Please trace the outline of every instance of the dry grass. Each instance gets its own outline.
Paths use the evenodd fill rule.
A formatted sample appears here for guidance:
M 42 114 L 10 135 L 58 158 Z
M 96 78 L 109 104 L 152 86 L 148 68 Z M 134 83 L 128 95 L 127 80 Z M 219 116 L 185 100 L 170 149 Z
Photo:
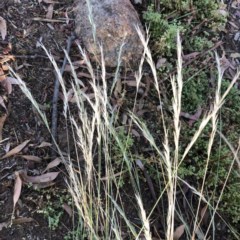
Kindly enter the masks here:
M 147 240 L 152 239 L 152 234 L 150 228 L 150 221 L 154 208 L 148 216 L 143 203 L 143 197 L 139 189 L 139 177 L 134 163 L 136 160 L 126 151 L 126 144 L 119 136 L 115 122 L 117 115 L 110 102 L 110 96 L 116 84 L 117 77 L 110 87 L 106 79 L 106 73 L 103 54 L 102 53 L 101 70 L 102 74 L 100 83 L 97 79 L 91 63 L 83 49 L 79 45 L 79 50 L 87 66 L 91 78 L 90 85 L 95 98 L 91 98 L 82 91 L 82 84 L 78 78 L 69 58 L 68 60 L 72 68 L 72 87 L 75 96 L 78 113 L 71 113 L 67 100 L 67 90 L 56 63 L 49 53 L 47 53 L 59 77 L 64 97 L 64 115 L 66 119 L 70 119 L 71 127 L 75 140 L 76 152 L 84 158 L 84 172 L 78 158 L 78 168 L 71 163 L 71 156 L 63 157 L 60 147 L 58 151 L 65 164 L 68 175 L 68 186 L 77 210 L 79 223 L 77 230 L 82 239 L 139 239 L 143 234 Z M 157 144 L 153 136 L 144 122 L 132 112 L 128 112 L 133 124 L 137 126 L 154 150 L 159 160 L 160 174 L 164 179 L 164 189 L 158 194 L 155 206 L 161 201 L 163 195 L 167 195 L 167 214 L 163 216 L 166 220 L 164 225 L 165 239 L 176 239 L 175 215 L 177 214 L 185 228 L 186 239 L 207 239 L 208 234 L 214 223 L 214 219 L 218 211 L 219 202 L 213 207 L 204 192 L 205 181 L 214 138 L 218 132 L 217 128 L 218 114 L 228 93 L 239 77 L 239 72 L 234 77 L 228 89 L 222 95 L 220 91 L 223 73 L 221 69 L 218 56 L 216 58 L 219 74 L 215 98 L 210 111 L 204 116 L 199 127 L 184 150 L 183 155 L 179 156 L 181 128 L 180 112 L 183 83 L 182 74 L 181 42 L 178 34 L 177 43 L 178 47 L 177 76 L 172 76 L 171 81 L 173 94 L 172 105 L 173 113 L 174 139 L 169 138 L 170 129 L 166 123 L 164 111 L 161 107 L 160 116 L 162 120 L 164 133 L 163 142 L 161 146 Z M 187 156 L 208 123 L 211 123 L 212 130 L 208 142 L 208 149 L 204 177 L 201 189 L 197 190 L 178 176 L 178 169 Z M 120 184 L 121 174 L 116 174 L 112 160 L 112 141 L 119 146 L 122 161 L 125 163 L 126 168 L 122 169 L 130 180 L 135 198 L 135 202 L 138 207 L 142 226 L 137 227 L 130 221 L 122 203 L 122 194 Z M 197 209 L 191 209 L 195 218 L 192 229 L 181 217 L 181 213 L 176 212 L 176 201 L 177 185 L 184 182 L 199 199 Z M 144 49 L 143 57 L 136 74 L 136 97 L 142 76 L 142 68 L 144 60 L 148 63 L 152 71 L 153 83 L 159 98 L 159 105 L 162 106 L 161 91 L 157 76 L 157 72 L 148 47 L 148 40 L 139 32 Z M 205 233 L 201 228 L 200 205 L 204 201 L 212 212 L 208 228 Z M 50 131 L 46 117 L 41 111 L 23 80 L 14 74 L 20 83 L 20 87 L 38 111 L 49 131 Z M 238 156 L 239 146 L 236 151 L 229 143 L 233 155 L 233 159 L 229 175 L 236 160 L 239 164 Z M 228 176 L 221 190 L 221 196 L 227 185 Z M 170 142 L 175 147 L 170 148 Z M 137 96 L 134 103 L 137 104 Z

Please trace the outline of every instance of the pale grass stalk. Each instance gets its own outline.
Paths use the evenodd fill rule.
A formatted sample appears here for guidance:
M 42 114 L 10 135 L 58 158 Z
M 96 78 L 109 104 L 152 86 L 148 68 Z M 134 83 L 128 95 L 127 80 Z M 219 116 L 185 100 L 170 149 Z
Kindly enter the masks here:
M 169 205 L 168 203 L 167 230 L 167 239 L 173 239 L 174 229 L 175 209 L 176 193 L 177 177 L 176 179 L 177 173 L 178 161 L 179 145 L 180 129 L 181 131 L 180 123 L 181 103 L 182 89 L 183 85 L 182 78 L 182 61 L 181 56 L 182 52 L 180 36 L 178 31 L 177 36 L 177 78 L 173 77 L 171 79 L 172 88 L 173 92 L 173 100 L 172 100 L 174 124 L 174 143 L 175 147 L 173 160 L 171 162 L 170 156 L 170 152 L 168 157 L 165 157 L 166 161 L 168 159 L 167 169 L 168 175 L 169 186 L 168 197 Z M 165 147 L 165 152 L 169 152 L 169 143 Z M 165 141 L 166 143 L 166 138 Z
M 161 115 L 160 115 L 164 132 L 164 138 L 167 138 L 167 132 L 164 114 L 163 111 L 163 103 L 161 99 L 160 88 L 158 80 L 156 66 L 153 60 L 151 52 L 148 46 L 149 38 L 150 38 L 149 33 L 149 29 L 146 29 L 146 38 L 142 33 L 138 26 L 137 28 L 137 32 L 139 36 L 141 42 L 143 46 L 144 51 L 144 55 L 147 62 L 150 67 L 153 78 L 154 85 L 158 95 L 160 111 Z M 164 159 L 160 159 L 159 163 L 163 172 L 164 172 L 163 168 L 164 170 L 163 162 L 165 162 L 165 160 Z M 147 134 L 152 143 L 154 142 L 152 137 L 150 133 Z M 158 149 L 157 151 L 162 158 L 164 154 L 160 153 L 160 152 Z M 164 181 L 166 185 L 167 183 L 164 175 Z M 147 132 L 149 132 L 146 127 L 144 127 Z M 157 149 L 158 147 L 154 148 Z
M 30 91 L 26 85 L 26 83 L 20 78 L 18 74 L 17 75 L 9 65 L 9 68 L 14 77 L 16 78 L 19 84 L 18 84 L 20 88 L 22 91 L 30 101 L 40 116 L 43 122 L 46 126 L 49 132 L 50 132 L 50 128 L 45 114 L 46 113 L 42 112 L 39 106 L 39 105 L 32 95 Z
M 205 234 L 205 238 L 203 239 L 207 239 L 207 236 L 210 229 L 211 225 L 213 221 L 219 205 L 221 201 L 222 197 L 223 194 L 227 184 L 229 178 L 233 168 L 235 161 L 235 156 L 238 156 L 240 148 L 240 139 L 239 137 L 238 145 L 237 149 L 234 155 L 234 158 L 229 168 L 229 170 L 225 180 L 219 196 L 217 203 L 215 207 L 209 224 L 207 230 Z
M 92 9 L 91 0 L 85 0 L 87 4 L 88 14 L 88 18 L 92 28 L 92 31 L 94 42 L 96 45 L 97 46 L 96 31 L 96 27 L 93 17 Z
M 226 97 L 238 79 L 240 75 L 240 71 L 238 71 L 235 75 L 233 79 L 227 89 L 222 96 L 221 96 L 219 101 L 213 105 L 212 109 L 203 119 L 198 129 L 195 133 L 190 142 L 186 148 L 182 157 L 179 163 L 179 166 L 185 158 L 196 141 L 199 137 L 203 130 L 212 118 L 213 116 L 217 114 L 217 113 L 220 109 L 224 103 L 224 101 Z
M 151 232 L 150 229 L 150 225 L 149 220 L 146 215 L 145 209 L 144 209 L 142 201 L 140 196 L 138 195 L 134 196 L 136 197 L 138 205 L 140 209 L 141 218 L 143 225 L 144 235 L 146 239 L 147 240 L 152 240 Z
M 217 128 L 217 126 L 218 112 L 213 112 L 212 117 L 212 130 L 209 138 L 208 145 L 207 157 L 206 162 L 203 180 L 201 186 L 200 194 L 202 197 L 204 191 L 205 183 L 207 175 L 210 157 L 214 139 L 216 134 Z M 214 105 L 217 106 L 221 106 L 220 100 L 221 92 L 221 85 L 223 74 L 223 73 L 220 66 L 220 61 L 218 56 L 216 53 L 216 59 L 218 71 L 218 77 L 217 86 L 215 94 L 215 101 Z M 192 239 L 195 239 L 195 235 L 198 228 L 199 230 L 202 219 L 201 218 L 198 224 L 198 217 L 200 209 L 201 202 L 202 200 L 200 196 L 198 203 L 197 212 L 196 210 L 196 215 L 194 223 L 193 231 L 192 235 Z
M 149 31 L 150 30 L 146 29 L 146 35 L 147 37 L 145 38 L 141 31 L 139 27 L 137 25 L 136 29 L 142 44 L 143 45 L 145 58 L 151 68 L 151 73 L 152 71 L 155 87 L 156 91 L 157 89 L 158 95 L 159 97 L 160 95 L 160 89 L 157 76 L 157 72 L 154 61 L 153 61 L 151 52 L 148 46 L 149 38 Z

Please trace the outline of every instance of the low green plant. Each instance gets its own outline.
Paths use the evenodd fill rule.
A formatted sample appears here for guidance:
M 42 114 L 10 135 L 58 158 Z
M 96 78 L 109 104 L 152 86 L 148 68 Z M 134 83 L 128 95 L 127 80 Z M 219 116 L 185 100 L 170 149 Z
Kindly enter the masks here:
M 145 22 L 149 25 L 151 38 L 153 44 L 152 51 L 156 54 L 170 57 L 175 56 L 176 48 L 176 38 L 177 30 L 179 30 L 183 36 L 189 36 L 183 39 L 184 52 L 201 51 L 211 48 L 219 37 L 218 38 L 220 31 L 224 30 L 225 25 L 227 20 L 226 7 L 225 5 L 216 0 L 199 0 L 201 1 L 177 0 L 162 0 L 160 4 L 161 5 L 160 12 L 156 11 L 154 5 L 150 5 L 143 15 Z
M 44 202 L 44 204 L 43 208 L 38 210 L 38 213 L 40 213 L 44 215 L 48 222 L 48 227 L 52 230 L 56 230 L 61 222 L 61 218 L 64 213 L 63 205 L 64 203 L 71 204 L 71 197 L 67 192 L 67 194 L 61 191 L 56 191 L 56 195 L 53 196 L 52 193 L 48 192 L 44 192 L 46 193 L 44 194 L 46 202 Z
M 220 197 L 220 192 L 227 178 L 227 186 L 220 200 L 219 212 L 224 217 L 228 219 L 233 223 L 238 224 L 240 223 L 240 208 L 239 204 L 240 200 L 240 194 L 238 194 L 238 190 L 240 183 L 240 178 L 239 169 L 236 162 L 234 162 L 234 157 L 230 149 L 217 133 L 216 134 L 209 161 L 204 188 L 204 194 L 209 197 L 211 205 L 215 206 Z M 186 159 L 178 169 L 178 173 L 181 178 L 184 179 L 197 189 L 200 189 L 204 177 L 207 159 L 207 153 L 209 137 L 211 132 L 210 124 L 204 131 L 188 155 Z M 186 141 L 194 133 L 199 126 L 198 124 L 192 128 L 185 126 L 182 138 L 182 146 Z M 230 171 L 230 175 L 228 175 Z

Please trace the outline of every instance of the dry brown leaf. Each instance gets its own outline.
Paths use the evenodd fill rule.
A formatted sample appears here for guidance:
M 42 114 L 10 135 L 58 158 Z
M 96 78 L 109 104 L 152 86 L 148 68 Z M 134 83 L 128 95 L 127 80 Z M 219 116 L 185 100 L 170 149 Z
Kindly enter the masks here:
M 114 93 L 115 98 L 118 99 L 119 95 L 121 95 L 123 86 L 122 87 L 122 82 L 120 78 L 118 78 L 118 79 L 115 86 Z
M 55 4 L 60 3 L 58 1 L 48 0 L 43 0 L 44 3 L 51 4 Z
M 36 162 L 40 162 L 43 160 L 41 158 L 36 156 L 30 155 L 21 155 L 19 156 L 27 160 Z
M 19 85 L 19 81 L 15 78 L 11 77 L 6 77 L 6 78 L 5 81 L 6 79 L 9 83 L 13 84 L 15 84 Z
M 65 211 L 67 212 L 70 217 L 74 216 L 73 215 L 73 210 L 72 209 L 68 204 L 64 203 L 62 206 Z
M 91 74 L 90 74 L 83 72 L 79 72 L 78 74 L 77 72 L 77 77 L 83 77 L 91 79 L 92 78 Z
M 84 60 L 78 60 L 80 61 L 76 61 L 72 62 L 73 68 L 76 69 L 77 69 L 82 66 L 85 62 Z M 71 72 L 72 70 L 71 66 L 69 65 L 71 64 L 66 64 L 64 71 Z
M 61 172 L 52 172 L 48 173 L 38 176 L 29 176 L 25 173 L 27 172 L 22 172 L 21 175 L 24 181 L 28 183 L 37 183 L 35 184 L 41 183 L 45 183 L 53 181 L 58 175 Z
M 0 81 L 2 81 L 6 79 L 6 76 L 2 68 L 0 66 Z M 0 64 L 1 64 L 1 63 L 0 62 Z
M 7 117 L 7 114 L 4 114 L 4 115 L 0 117 L 0 141 L 2 141 L 2 132 L 5 121 Z
M 48 8 L 46 16 L 47 19 L 52 19 L 53 17 L 53 13 L 54 5 L 52 4 L 51 3 L 48 7 Z
M 133 129 L 132 130 L 133 137 L 134 136 L 138 138 L 142 137 L 141 136 L 138 132 L 137 130 Z
M 234 53 L 231 53 L 230 56 L 232 58 L 240 58 L 240 53 L 236 53 L 238 52 Z
M 15 209 L 16 204 L 19 199 L 20 195 L 21 195 L 22 183 L 21 176 L 20 178 L 19 172 L 15 172 L 15 182 L 14 186 L 13 201 L 13 209 Z
M 35 221 L 33 218 L 29 217 L 19 217 L 21 218 L 12 219 L 12 224 L 20 224 L 27 223 Z
M 126 84 L 131 87 L 136 87 L 137 86 L 137 82 L 136 81 L 128 80 L 126 81 L 122 81 L 123 84 Z M 141 87 L 145 87 L 145 84 L 140 82 L 139 86 Z
M 1 17 L 0 18 L 0 32 L 3 40 L 5 40 L 5 38 L 7 34 L 7 24 L 5 19 Z
M 0 104 L 7 112 L 7 108 L 4 102 L 4 99 L 1 95 L 0 98 Z
M 185 226 L 183 225 L 179 225 L 181 226 L 177 227 L 175 231 L 173 236 L 173 240 L 177 240 L 183 235 L 185 228 Z
M 25 141 L 16 147 L 11 150 L 2 157 L 0 159 L 4 159 L 14 155 L 20 152 L 30 141 L 31 140 L 27 140 Z
M 199 52 L 192 52 L 192 53 L 185 55 L 182 56 L 183 60 L 185 61 L 189 60 L 194 59 L 201 53 Z
M 52 182 L 40 183 L 32 184 L 33 189 L 36 190 L 45 188 L 55 185 L 55 182 L 51 181 Z
M 167 61 L 167 59 L 165 58 L 159 58 L 157 62 L 156 67 L 158 69 L 163 66 L 164 66 Z
M 8 80 L 7 82 L 7 78 L 3 79 L 5 80 L 0 81 L 0 83 L 2 86 L 7 92 L 7 94 L 11 94 L 12 92 L 12 85 Z
M 6 228 L 9 226 L 10 222 L 8 221 L 6 222 L 4 222 L 0 223 L 0 230 L 1 232 L 4 227 Z
M 45 173 L 46 171 L 59 165 L 62 161 L 60 158 L 57 158 L 55 159 L 49 163 L 42 173 Z
M 208 209 L 208 205 L 206 205 L 206 206 L 202 208 L 200 214 L 201 220 L 205 226 L 206 225 L 207 225 L 209 214 L 207 210 Z
M 3 65 L 1 66 L 3 71 L 8 71 L 9 70 L 9 66 L 5 65 Z
M 48 147 L 52 146 L 52 144 L 48 142 L 43 142 L 38 146 L 37 147 L 37 148 L 41 148 Z

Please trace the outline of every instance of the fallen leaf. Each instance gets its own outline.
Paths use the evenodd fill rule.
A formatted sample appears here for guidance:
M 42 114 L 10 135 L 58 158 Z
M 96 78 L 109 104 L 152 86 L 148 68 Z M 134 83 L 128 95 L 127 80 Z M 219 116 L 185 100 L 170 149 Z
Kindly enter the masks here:
M 189 122 L 190 127 L 191 126 L 197 121 L 198 121 L 202 113 L 202 109 L 200 106 L 197 111 L 196 110 L 196 114 L 195 112 L 193 116 L 192 114 L 190 121 Z
M 6 77 L 5 81 L 6 79 L 9 83 L 19 85 L 19 83 L 18 79 L 11 77 Z
M 206 227 L 207 225 L 209 214 L 207 210 L 208 209 L 208 205 L 204 206 L 201 210 L 200 214 L 201 220 Z
M 0 17 L 0 32 L 3 40 L 5 40 L 5 38 L 7 34 L 7 27 L 6 20 L 4 18 Z
M 8 71 L 9 70 L 9 66 L 5 65 L 3 65 L 1 66 L 3 71 Z
M 42 183 L 38 183 L 32 184 L 33 189 L 36 190 L 45 188 L 55 185 L 55 182 L 51 181 L 51 182 Z
M 0 66 L 0 81 L 7 79 L 6 78 L 6 76 L 2 68 Z
M 163 66 L 164 66 L 165 62 L 166 64 L 167 59 L 165 58 L 159 58 L 157 62 L 156 67 L 158 69 Z
M 4 115 L 0 117 L 0 141 L 2 141 L 2 132 L 5 121 L 7 117 L 7 114 L 4 114 Z
M 21 218 L 12 219 L 12 224 L 20 224 L 27 223 L 35 221 L 33 218 L 29 217 L 19 217 Z
M 135 137 L 140 138 L 141 135 L 139 134 L 137 130 L 133 129 L 132 128 L 132 133 Z
M 10 223 L 9 221 L 5 222 L 0 223 L 0 230 L 1 232 L 4 227 L 7 228 Z
M 238 52 L 234 53 L 231 53 L 230 56 L 232 58 L 240 58 L 240 53 L 236 53 Z
M 48 147 L 52 146 L 52 144 L 48 142 L 43 142 L 38 146 L 37 147 L 37 148 L 41 148 Z
M 142 4 L 142 0 L 134 0 L 134 4 Z
M 183 235 L 185 228 L 185 226 L 183 225 L 179 225 L 181 226 L 177 227 L 175 231 L 173 236 L 173 240 L 177 240 Z
M 137 82 L 135 81 L 128 80 L 126 81 L 122 81 L 123 84 L 126 84 L 131 87 L 136 87 L 137 86 Z M 139 86 L 141 87 L 145 87 L 145 84 L 140 82 Z
M 83 72 L 79 72 L 78 74 L 77 72 L 77 77 L 85 77 L 91 79 L 92 79 L 92 76 L 90 74 Z
M 36 156 L 30 155 L 21 155 L 19 156 L 27 160 L 36 162 L 40 162 L 43 160 L 41 158 Z
M 185 61 L 189 60 L 194 59 L 201 53 L 199 52 L 192 52 L 192 53 L 185 55 L 182 56 L 183 60 Z
M 7 94 L 11 94 L 12 92 L 12 85 L 8 80 L 7 82 L 7 78 L 3 79 L 5 80 L 0 81 L 0 83 L 2 86 L 7 92 Z
M 48 7 L 46 17 L 48 19 L 52 19 L 53 17 L 53 13 L 54 5 L 52 4 L 51 3 Z
M 116 82 L 115 88 L 114 91 L 114 95 L 117 100 L 118 98 L 121 94 L 122 90 L 122 82 L 120 78 L 118 78 Z
M 4 100 L 2 96 L 0 96 L 0 104 L 7 112 L 7 108 L 4 102 Z
M 16 147 L 11 150 L 2 157 L 0 159 L 4 159 L 14 155 L 20 152 L 30 141 L 31 140 L 27 140 L 25 141 Z
M 21 175 L 24 181 L 28 183 L 45 183 L 53 181 L 58 175 L 61 172 L 52 172 L 48 173 L 38 176 L 29 176 L 25 173 L 27 172 L 21 172 Z
M 48 0 L 43 0 L 44 3 L 51 4 L 55 4 L 60 3 L 58 1 Z
M 19 172 L 15 172 L 15 182 L 14 186 L 13 201 L 13 209 L 15 209 L 16 204 L 19 199 L 21 193 L 22 185 L 22 181 L 20 177 Z
M 197 227 L 195 232 L 198 238 L 196 239 L 201 240 L 207 239 L 205 237 L 205 235 L 199 227 Z
M 72 209 L 68 204 L 64 203 L 62 206 L 65 211 L 67 212 L 70 217 L 74 216 L 73 215 L 73 210 Z
M 45 169 L 44 169 L 42 173 L 45 173 L 46 171 L 59 165 L 62 161 L 60 158 L 57 158 L 55 159 L 49 163 Z
M 7 142 L 6 146 L 4 148 L 5 153 L 9 152 L 11 144 L 10 146 L 10 142 Z

